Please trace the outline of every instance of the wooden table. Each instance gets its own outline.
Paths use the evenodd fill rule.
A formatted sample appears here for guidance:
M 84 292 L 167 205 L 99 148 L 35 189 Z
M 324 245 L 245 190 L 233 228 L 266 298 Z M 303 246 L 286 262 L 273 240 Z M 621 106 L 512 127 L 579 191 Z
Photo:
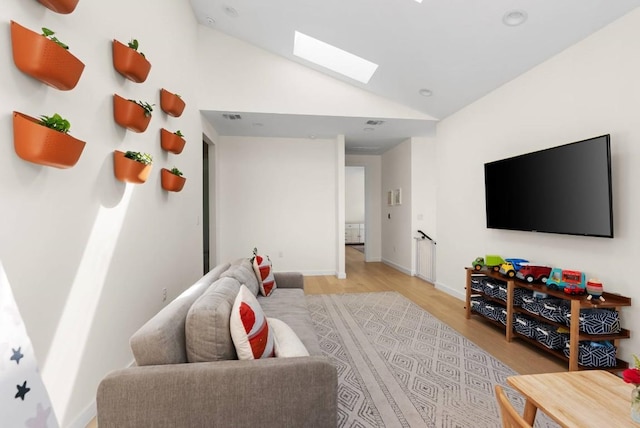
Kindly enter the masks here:
M 512 376 L 507 378 L 507 383 L 522 394 L 526 399 L 524 418 L 529 424 L 533 425 L 537 410 L 541 410 L 563 427 L 574 427 L 578 428 L 595 427 L 640 427 L 640 425 L 633 422 L 630 417 L 630 399 L 633 385 L 625 383 L 622 379 L 606 371 L 593 370 L 581 371 Z

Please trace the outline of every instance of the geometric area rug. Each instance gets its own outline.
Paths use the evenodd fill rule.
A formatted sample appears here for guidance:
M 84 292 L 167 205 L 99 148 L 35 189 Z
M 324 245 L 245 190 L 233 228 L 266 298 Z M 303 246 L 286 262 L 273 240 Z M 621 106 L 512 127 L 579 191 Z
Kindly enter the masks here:
M 522 414 L 524 399 L 506 385 L 506 378 L 517 373 L 420 307 L 393 290 L 388 292 L 306 295 L 307 301 L 323 353 L 331 359 L 338 371 L 338 427 L 353 428 L 378 427 L 445 427 L 494 428 L 502 426 L 494 391 L 494 384 L 502 385 L 514 406 Z M 555 423 L 539 411 L 534 426 L 542 428 L 556 427 Z

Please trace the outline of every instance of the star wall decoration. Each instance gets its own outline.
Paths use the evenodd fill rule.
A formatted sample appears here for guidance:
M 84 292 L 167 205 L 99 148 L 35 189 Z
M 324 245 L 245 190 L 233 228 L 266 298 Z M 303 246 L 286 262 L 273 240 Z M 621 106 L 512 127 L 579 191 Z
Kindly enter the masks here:
M 13 348 L 12 349 L 13 354 L 10 359 L 11 360 L 15 360 L 17 365 L 24 356 L 21 352 L 21 347 L 17 347 L 19 348 L 17 350 Z
M 17 385 L 16 386 L 18 390 L 18 391 L 15 396 L 15 398 L 20 398 L 24 401 L 25 396 L 30 390 L 31 389 L 26 386 L 27 382 L 28 381 L 23 381 L 25 382 L 21 385 L 23 386 Z
M 26 427 L 31 428 L 48 428 L 47 420 L 52 411 L 51 407 L 43 408 L 42 403 L 38 403 L 35 417 L 27 419 L 25 423 Z

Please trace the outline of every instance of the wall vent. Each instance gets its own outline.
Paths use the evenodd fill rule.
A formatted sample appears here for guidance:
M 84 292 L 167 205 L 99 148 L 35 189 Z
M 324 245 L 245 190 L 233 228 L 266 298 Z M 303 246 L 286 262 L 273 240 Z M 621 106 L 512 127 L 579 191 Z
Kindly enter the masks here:
M 240 120 L 242 119 L 240 114 L 222 114 L 223 118 L 230 120 Z
M 368 125 L 380 125 L 384 123 L 384 121 L 382 120 L 369 120 L 365 123 Z

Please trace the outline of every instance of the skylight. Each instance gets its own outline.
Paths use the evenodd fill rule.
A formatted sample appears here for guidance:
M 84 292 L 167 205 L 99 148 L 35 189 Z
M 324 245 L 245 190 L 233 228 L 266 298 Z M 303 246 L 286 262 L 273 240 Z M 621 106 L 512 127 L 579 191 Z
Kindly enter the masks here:
M 321 41 L 299 32 L 295 30 L 294 43 L 294 49 L 293 54 L 299 57 L 346 76 L 363 83 L 367 84 L 378 67 L 378 65 L 348 52 Z

